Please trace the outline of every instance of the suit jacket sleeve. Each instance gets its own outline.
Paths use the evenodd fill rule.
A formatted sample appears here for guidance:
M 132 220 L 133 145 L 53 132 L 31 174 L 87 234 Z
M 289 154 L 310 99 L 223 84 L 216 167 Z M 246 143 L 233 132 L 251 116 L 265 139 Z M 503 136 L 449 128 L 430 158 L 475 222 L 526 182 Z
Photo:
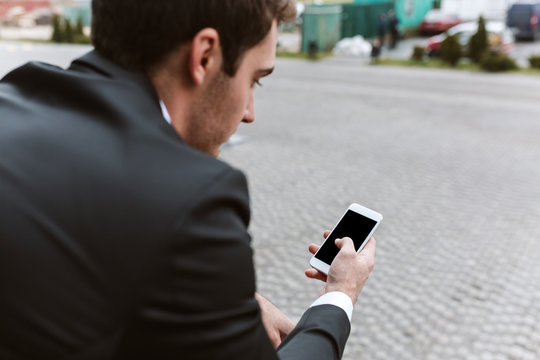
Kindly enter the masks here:
M 284 340 L 278 349 L 278 355 L 280 359 L 285 360 L 292 359 L 296 360 L 331 359 L 341 359 L 350 330 L 350 322 L 344 310 L 334 305 L 318 305 L 310 308 L 305 312 L 295 328 Z
M 175 359 L 277 359 L 278 355 L 272 346 L 262 324 L 259 306 L 254 297 L 255 287 L 255 277 L 250 238 L 247 229 L 249 218 L 249 202 L 245 177 L 238 171 L 228 169 L 206 180 L 193 192 L 189 213 L 178 220 L 163 262 L 162 269 L 150 282 L 150 288 L 144 290 L 142 301 L 120 343 L 117 359 L 154 358 L 162 360 Z M 329 304 L 308 309 L 295 329 L 287 338 L 279 350 L 279 356 L 283 359 L 336 359 L 341 357 L 350 326 L 345 311 Z
M 276 355 L 262 324 L 259 306 L 254 297 L 255 289 L 255 278 L 250 239 L 247 229 L 249 218 L 249 202 L 245 178 L 240 172 L 227 167 L 222 172 L 209 171 L 192 191 L 189 210 L 182 210 L 175 225 L 171 240 L 164 254 L 162 269 L 150 281 L 150 288 L 144 290 L 141 303 L 133 317 L 133 321 L 124 335 L 116 359 L 146 358 L 163 360 L 170 359 L 277 359 Z

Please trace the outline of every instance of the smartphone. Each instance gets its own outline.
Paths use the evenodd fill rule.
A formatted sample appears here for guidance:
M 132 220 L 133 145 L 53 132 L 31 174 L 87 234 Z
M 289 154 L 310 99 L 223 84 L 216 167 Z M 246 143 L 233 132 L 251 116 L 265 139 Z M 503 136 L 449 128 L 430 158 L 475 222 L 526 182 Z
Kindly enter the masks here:
M 381 214 L 358 204 L 351 204 L 318 250 L 310 260 L 310 265 L 314 268 L 328 275 L 330 266 L 333 260 L 340 250 L 335 244 L 335 240 L 340 238 L 347 237 L 352 238 L 356 251 L 360 252 L 373 234 L 383 218 Z

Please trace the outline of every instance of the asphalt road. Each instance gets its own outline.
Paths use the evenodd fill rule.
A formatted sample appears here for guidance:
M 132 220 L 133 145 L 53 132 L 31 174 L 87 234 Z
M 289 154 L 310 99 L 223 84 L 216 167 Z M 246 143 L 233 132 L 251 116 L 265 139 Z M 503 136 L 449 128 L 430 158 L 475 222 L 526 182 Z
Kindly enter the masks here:
M 376 267 L 355 308 L 352 330 L 344 358 L 381 360 L 434 359 L 524 360 L 540 359 L 540 77 L 517 75 L 497 75 L 439 70 L 374 66 L 330 60 L 318 62 L 278 59 L 276 71 L 256 92 L 257 122 L 240 127 L 235 143 L 225 147 L 220 158 L 245 171 L 249 178 L 253 209 L 252 231 L 259 289 L 295 321 L 319 294 L 322 285 L 302 275 L 308 264 L 307 244 L 322 241 L 322 230 L 330 228 L 351 202 L 357 202 L 381 212 L 385 217 L 376 235 L 378 245 Z M 26 50 L 11 47 L 9 52 L 0 41 L 0 74 L 27 58 L 49 57 L 45 59 L 65 66 L 70 58 L 86 51 L 86 47 L 60 48 Z

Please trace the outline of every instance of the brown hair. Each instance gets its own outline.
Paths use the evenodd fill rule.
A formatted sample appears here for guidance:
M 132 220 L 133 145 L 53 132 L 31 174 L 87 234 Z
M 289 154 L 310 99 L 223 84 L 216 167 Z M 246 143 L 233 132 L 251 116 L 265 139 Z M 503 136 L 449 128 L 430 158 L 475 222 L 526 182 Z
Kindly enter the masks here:
M 114 62 L 130 70 L 147 71 L 180 45 L 189 42 L 201 30 L 208 27 L 216 29 L 219 33 L 224 60 L 223 71 L 231 76 L 235 74 L 243 54 L 262 40 L 270 30 L 273 21 L 292 21 L 296 15 L 295 0 L 92 0 L 93 17 L 92 26 L 92 41 L 97 50 Z

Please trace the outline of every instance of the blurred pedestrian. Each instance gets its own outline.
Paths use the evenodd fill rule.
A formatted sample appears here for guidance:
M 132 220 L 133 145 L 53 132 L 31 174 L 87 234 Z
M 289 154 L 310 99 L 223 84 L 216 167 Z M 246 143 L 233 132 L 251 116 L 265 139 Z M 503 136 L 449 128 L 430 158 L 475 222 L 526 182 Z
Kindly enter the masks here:
M 396 47 L 399 39 L 399 21 L 394 10 L 391 9 L 388 14 L 388 24 L 390 35 L 390 48 L 393 49 Z
M 377 39 L 376 39 L 372 41 L 371 59 L 373 63 L 377 62 L 381 52 L 381 45 L 379 40 Z
M 386 15 L 384 14 L 380 14 L 378 19 L 378 23 L 377 27 L 378 31 L 378 34 L 379 44 L 381 48 L 384 44 L 387 31 L 387 26 Z

